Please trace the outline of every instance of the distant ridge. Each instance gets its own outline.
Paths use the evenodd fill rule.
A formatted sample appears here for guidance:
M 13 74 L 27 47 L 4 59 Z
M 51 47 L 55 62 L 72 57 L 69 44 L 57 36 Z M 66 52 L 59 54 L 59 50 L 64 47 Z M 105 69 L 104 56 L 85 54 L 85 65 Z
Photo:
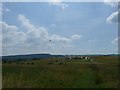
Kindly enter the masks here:
M 54 57 L 60 57 L 69 56 L 67 55 L 58 55 L 44 54 L 28 54 L 26 55 L 16 55 L 2 56 L 0 57 L 0 61 L 1 59 L 4 60 L 29 60 L 42 59 Z M 87 54 L 85 55 L 69 55 L 72 56 L 120 56 L 120 54 Z
M 2 56 L 2 60 L 27 60 L 40 59 L 48 58 L 55 57 L 63 57 L 63 55 L 58 55 L 44 54 L 28 54 L 26 55 L 14 55 L 6 56 Z

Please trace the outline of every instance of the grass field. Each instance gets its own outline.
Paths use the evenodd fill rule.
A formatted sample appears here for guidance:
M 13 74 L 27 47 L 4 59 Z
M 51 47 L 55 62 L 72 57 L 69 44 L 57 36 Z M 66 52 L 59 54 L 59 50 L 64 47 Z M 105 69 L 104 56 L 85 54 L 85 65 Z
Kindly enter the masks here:
M 26 61 L 22 61 L 16 64 L 16 63 L 7 64 L 7 63 L 2 65 L 2 76 L 2 87 L 5 88 L 117 88 L 118 86 L 118 57 L 116 56 L 93 56 L 93 61 L 81 60 L 69 60 L 67 61 L 62 58 L 54 58 L 50 59 Z

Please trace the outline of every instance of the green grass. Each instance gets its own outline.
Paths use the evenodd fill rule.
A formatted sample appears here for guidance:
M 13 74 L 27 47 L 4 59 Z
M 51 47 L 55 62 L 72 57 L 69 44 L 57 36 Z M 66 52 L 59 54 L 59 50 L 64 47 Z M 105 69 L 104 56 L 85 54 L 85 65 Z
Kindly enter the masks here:
M 102 56 L 100 57 L 94 57 L 94 61 L 93 62 L 89 61 L 77 60 L 70 61 L 66 61 L 63 59 L 59 58 L 42 60 L 26 61 L 21 62 L 18 64 L 3 64 L 3 77 L 2 75 L 3 83 L 2 81 L 3 88 L 116 88 L 118 87 L 117 68 L 117 58 L 115 57 Z M 35 63 L 32 65 L 26 63 L 31 63 L 31 62 Z

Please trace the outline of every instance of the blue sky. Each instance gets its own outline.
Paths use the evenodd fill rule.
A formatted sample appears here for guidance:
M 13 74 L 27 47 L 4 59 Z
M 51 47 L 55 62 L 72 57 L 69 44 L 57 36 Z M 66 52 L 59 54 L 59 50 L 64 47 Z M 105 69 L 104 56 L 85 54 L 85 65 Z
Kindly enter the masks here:
M 113 7 L 104 3 L 105 2 L 83 2 L 85 3 L 79 2 L 70 2 L 60 3 L 38 2 L 40 3 L 33 2 L 35 3 L 25 2 L 22 3 L 18 2 L 14 3 L 10 2 L 11 3 L 7 3 L 3 2 L 2 5 L 3 12 L 2 15 L 2 23 L 3 47 L 2 46 L 3 51 L 3 55 L 21 54 L 38 53 L 62 54 L 105 54 L 116 53 L 118 52 L 117 47 L 117 42 L 115 42 L 115 41 L 118 36 L 118 32 L 117 25 L 119 24 L 113 23 L 108 23 L 107 20 L 110 15 L 118 10 L 116 6 Z

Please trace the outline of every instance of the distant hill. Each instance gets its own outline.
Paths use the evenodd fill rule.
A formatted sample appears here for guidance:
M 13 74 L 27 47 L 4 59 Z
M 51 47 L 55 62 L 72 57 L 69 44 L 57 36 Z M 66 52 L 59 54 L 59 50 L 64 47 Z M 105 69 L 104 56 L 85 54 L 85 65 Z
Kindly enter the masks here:
M 2 56 L 2 60 L 29 60 L 38 59 L 42 59 L 54 57 L 63 57 L 63 55 L 58 55 L 44 54 L 29 54 L 27 55 L 16 55 L 6 56 Z
M 29 60 L 42 59 L 54 57 L 63 57 L 68 55 L 58 55 L 44 54 L 29 54 L 27 55 L 18 55 L 4 56 L 0 57 L 0 61 L 2 58 L 3 62 L 5 60 Z M 100 54 L 93 54 L 89 55 L 75 55 L 76 56 L 119 56 L 120 54 L 108 54 L 104 55 Z M 74 56 L 74 55 L 70 55 L 73 56 Z

